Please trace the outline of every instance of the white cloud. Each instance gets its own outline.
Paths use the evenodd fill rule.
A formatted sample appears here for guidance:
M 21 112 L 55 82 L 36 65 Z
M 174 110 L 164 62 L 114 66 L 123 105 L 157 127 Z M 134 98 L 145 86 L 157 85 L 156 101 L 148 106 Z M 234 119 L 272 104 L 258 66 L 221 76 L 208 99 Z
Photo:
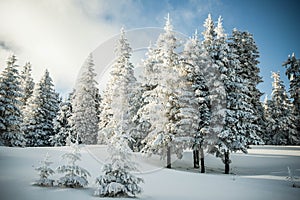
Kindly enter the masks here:
M 14 0 L 9 0 L 5 1 L 0 1 L 0 44 L 0 66 L 4 66 L 6 59 L 11 49 L 20 59 L 19 64 L 22 65 L 27 61 L 31 62 L 33 66 L 33 72 L 35 80 L 38 80 L 46 68 L 48 68 L 58 89 L 61 90 L 72 88 L 82 63 L 89 53 L 95 49 L 100 43 L 108 38 L 113 34 L 117 33 L 118 28 L 113 24 L 101 19 L 94 17 L 100 7 L 99 0 L 92 13 L 88 13 L 81 2 L 69 0 L 59 1 L 61 0 L 41 0 L 37 1 L 33 0 L 22 1 Z M 92 2 L 88 1 L 90 8 L 93 8 Z
M 10 0 L 0 0 L 0 72 L 3 67 L 11 49 L 20 59 L 19 64 L 22 65 L 29 60 L 33 66 L 33 75 L 37 82 L 46 68 L 49 70 L 57 89 L 61 92 L 67 92 L 73 87 L 81 66 L 88 54 L 94 50 L 102 43 L 110 39 L 113 35 L 118 34 L 121 26 L 125 26 L 125 28 L 140 28 L 150 26 L 163 26 L 164 18 L 169 11 L 174 24 L 174 28 L 185 33 L 193 32 L 199 24 L 195 25 L 192 21 L 198 21 L 198 17 L 210 11 L 213 7 L 209 1 L 200 2 L 197 0 L 191 0 L 186 4 L 181 2 L 173 4 L 166 0 L 159 2 L 148 2 L 129 0 L 87 0 Z M 136 45 L 138 39 L 144 39 L 140 36 L 133 39 Z M 104 56 L 109 53 L 105 51 Z M 213 0 L 214 3 L 220 0 Z

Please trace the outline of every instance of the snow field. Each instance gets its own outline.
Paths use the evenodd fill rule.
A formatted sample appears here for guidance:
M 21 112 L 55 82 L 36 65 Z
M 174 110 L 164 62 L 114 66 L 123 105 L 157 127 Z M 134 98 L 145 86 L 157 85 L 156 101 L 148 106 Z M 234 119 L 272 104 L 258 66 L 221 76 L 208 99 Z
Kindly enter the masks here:
M 192 168 L 192 152 L 186 150 L 182 160 L 176 160 L 172 164 L 173 169 L 164 169 L 165 161 L 158 160 L 160 158 L 155 156 L 148 158 L 138 154 L 134 157 L 139 164 L 140 172 L 137 172 L 140 177 L 144 178 L 145 183 L 141 185 L 144 191 L 138 198 L 143 199 L 155 200 L 208 199 L 250 199 L 270 199 L 275 200 L 290 199 L 298 199 L 300 195 L 300 188 L 293 188 L 291 183 L 286 180 L 288 174 L 287 169 L 287 165 L 291 168 L 295 178 L 300 177 L 300 147 L 253 146 L 247 155 L 237 153 L 231 155 L 232 162 L 230 167 L 233 174 L 227 175 L 222 174 L 224 166 L 221 161 L 210 155 L 206 155 L 207 174 L 200 174 L 199 171 Z M 89 171 L 93 177 L 88 177 L 89 187 L 81 189 L 61 188 L 56 187 L 50 188 L 33 186 L 30 184 L 39 177 L 34 168 L 40 165 L 39 161 L 43 159 L 47 152 L 52 157 L 49 159 L 55 163 L 50 166 L 54 169 L 65 161 L 61 159 L 61 155 L 72 150 L 68 147 L 15 148 L 0 147 L 0 194 L 1 200 L 16 200 L 21 199 L 28 200 L 79 199 L 99 199 L 93 195 L 96 188 L 95 178 L 100 175 L 102 165 L 108 157 L 106 146 L 100 145 L 83 146 L 81 150 L 82 160 L 77 164 Z M 56 174 L 50 178 L 58 179 L 62 174 Z M 299 178 L 295 181 L 300 184 Z

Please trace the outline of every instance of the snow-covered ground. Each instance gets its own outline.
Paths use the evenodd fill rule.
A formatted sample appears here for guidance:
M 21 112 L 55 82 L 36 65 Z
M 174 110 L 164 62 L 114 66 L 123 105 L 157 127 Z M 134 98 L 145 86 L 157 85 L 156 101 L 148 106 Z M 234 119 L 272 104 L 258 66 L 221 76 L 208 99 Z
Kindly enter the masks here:
M 145 183 L 141 185 L 145 191 L 138 197 L 141 199 L 153 200 L 212 199 L 233 200 L 231 199 L 255 200 L 260 199 L 281 200 L 286 199 L 291 200 L 293 199 L 298 200 L 300 196 L 300 188 L 293 188 L 286 178 L 288 175 L 287 167 L 289 166 L 296 178 L 300 176 L 300 147 L 258 146 L 254 146 L 247 155 L 238 153 L 230 155 L 232 159 L 231 170 L 232 174 L 228 175 L 223 174 L 223 165 L 221 161 L 210 155 L 206 155 L 207 174 L 200 174 L 199 171 L 192 168 L 192 155 L 190 151 L 185 152 L 182 160 L 175 160 L 173 163 L 173 169 L 167 169 L 163 168 L 165 162 L 156 157 L 149 158 L 136 154 L 135 159 L 139 164 L 140 172 L 136 173 L 145 179 Z M 77 164 L 87 169 L 93 175 L 89 179 L 89 187 L 82 189 L 58 188 L 48 188 L 33 186 L 30 184 L 39 177 L 34 169 L 39 165 L 39 160 L 42 160 L 47 152 L 49 153 L 53 162 L 53 169 L 64 162 L 60 156 L 66 152 L 70 151 L 70 147 L 34 148 L 14 148 L 0 147 L 0 200 L 47 200 L 70 199 L 74 200 L 99 199 L 93 195 L 96 186 L 95 179 L 101 172 L 101 168 L 107 157 L 106 146 L 82 146 L 82 161 Z M 56 174 L 52 178 L 57 179 L 60 175 Z M 296 179 L 298 185 L 300 185 L 300 180 Z

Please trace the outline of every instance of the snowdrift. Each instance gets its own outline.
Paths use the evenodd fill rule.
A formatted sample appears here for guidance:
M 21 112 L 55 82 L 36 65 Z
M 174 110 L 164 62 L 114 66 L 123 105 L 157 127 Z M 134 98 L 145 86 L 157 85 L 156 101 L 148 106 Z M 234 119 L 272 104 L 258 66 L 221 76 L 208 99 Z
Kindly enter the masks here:
M 299 179 L 297 179 L 300 175 L 300 147 L 296 146 L 286 146 L 282 147 L 272 146 L 254 146 L 247 155 L 239 153 L 232 154 L 231 174 L 227 175 L 223 174 L 223 165 L 221 161 L 210 155 L 206 155 L 206 160 L 207 174 L 200 174 L 199 170 L 193 169 L 192 160 L 192 152 L 186 151 L 182 160 L 176 160 L 172 163 L 173 169 L 168 169 L 164 168 L 165 162 L 154 156 L 149 158 L 136 153 L 134 157 L 139 164 L 139 172 L 135 172 L 146 181 L 142 185 L 144 192 L 138 197 L 141 199 L 157 200 L 208 199 L 220 199 L 224 200 L 241 199 L 246 200 L 261 199 L 280 200 L 285 199 L 294 200 L 298 200 L 300 195 L 300 188 L 296 188 L 292 187 L 292 183 L 287 180 L 289 166 L 294 176 L 296 183 L 300 185 Z M 33 186 L 32 183 L 39 177 L 34 169 L 47 153 L 51 156 L 50 160 L 54 162 L 52 166 L 53 170 L 63 162 L 60 156 L 65 153 L 70 151 L 70 147 L 16 148 L 0 147 L 0 196 L 1 200 L 39 200 L 70 199 L 74 200 L 91 199 L 99 199 L 93 195 L 96 188 L 95 179 L 101 172 L 101 168 L 106 161 L 107 156 L 106 146 L 95 145 L 81 147 L 82 160 L 78 163 L 90 172 L 92 176 L 88 178 L 89 184 L 86 188 L 79 189 L 52 187 L 50 188 Z M 56 173 L 52 178 L 57 180 L 60 175 Z

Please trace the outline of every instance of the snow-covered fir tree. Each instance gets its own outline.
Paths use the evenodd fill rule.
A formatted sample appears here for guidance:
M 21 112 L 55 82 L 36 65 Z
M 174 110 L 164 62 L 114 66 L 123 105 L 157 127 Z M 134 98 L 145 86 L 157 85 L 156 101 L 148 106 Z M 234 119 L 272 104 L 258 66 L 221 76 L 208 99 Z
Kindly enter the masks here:
M 81 143 L 80 138 L 76 137 L 78 136 L 76 131 L 75 128 L 76 128 L 75 125 L 74 121 L 71 116 L 72 116 L 73 112 L 72 100 L 73 101 L 75 97 L 75 89 L 73 89 L 68 95 L 67 102 L 70 102 L 69 107 L 70 105 L 70 115 L 71 115 L 68 119 L 68 123 L 69 127 L 68 131 L 69 131 L 68 135 L 66 139 L 66 145 L 71 145 L 72 143 L 76 143 L 77 140 L 80 144 Z
M 72 116 L 71 109 L 71 104 L 69 100 L 66 100 L 60 103 L 60 108 L 53 122 L 54 128 L 53 126 L 54 134 L 51 138 L 50 137 L 52 147 L 53 146 L 65 146 L 67 143 L 67 139 L 69 136 L 71 132 L 70 117 Z
M 131 138 L 127 131 L 121 127 L 125 124 L 120 123 L 115 129 L 114 135 L 110 139 L 108 145 L 108 151 L 110 155 L 110 162 L 104 165 L 102 170 L 104 175 L 100 175 L 96 180 L 98 187 L 94 194 L 101 197 L 134 197 L 142 192 L 142 188 L 138 185 L 143 182 L 143 179 L 135 176 L 131 173 L 136 170 L 137 172 L 136 163 L 132 161 L 132 151 L 129 145 Z
M 100 106 L 101 111 L 99 121 L 99 131 L 97 141 L 98 144 L 106 144 L 108 139 L 108 138 L 111 135 L 107 128 L 112 117 L 111 105 L 112 99 L 111 92 L 110 94 L 111 88 L 110 90 L 111 85 L 107 84 L 106 88 L 102 96 L 102 100 Z
M 72 100 L 72 108 L 73 114 L 72 112 L 71 120 L 73 124 L 73 133 L 79 136 L 80 141 L 85 144 L 96 144 L 97 142 L 98 127 L 99 119 L 97 115 L 97 108 L 99 95 L 98 91 L 99 91 L 96 87 L 97 83 L 95 79 L 96 76 L 92 54 L 90 54 L 83 66 L 82 72 L 79 78 Z
M 54 135 L 53 125 L 53 121 L 59 109 L 59 95 L 55 91 L 53 82 L 49 74 L 47 69 L 39 82 L 35 84 L 34 90 L 32 96 L 28 100 L 27 104 L 24 110 L 24 115 L 22 128 L 25 134 L 27 141 L 27 146 L 50 146 L 50 137 Z
M 111 77 L 108 83 L 107 82 L 107 87 L 104 93 L 100 108 L 101 110 L 99 128 L 100 129 L 98 139 L 98 143 L 106 143 L 114 134 L 114 130 L 119 122 L 118 122 L 112 110 L 116 106 L 121 109 L 118 111 L 124 115 L 123 120 L 126 120 L 126 130 L 131 131 L 133 128 L 133 123 L 132 121 L 137 109 L 135 93 L 137 87 L 137 83 L 134 74 L 134 67 L 130 60 L 132 52 L 132 50 L 125 35 L 124 27 L 123 29 L 122 27 L 120 37 L 115 48 L 116 59 L 112 66 Z M 122 107 L 118 106 L 121 97 L 123 100 Z
M 138 118 L 138 112 L 141 107 L 143 104 L 143 96 L 142 96 L 144 88 L 142 84 L 137 82 L 135 85 L 134 90 L 132 94 L 131 103 L 130 102 L 131 108 L 132 118 L 131 123 L 132 121 L 132 127 L 130 131 L 130 135 L 133 140 L 130 141 L 129 144 L 130 147 L 133 151 L 138 152 L 142 149 L 144 145 L 142 143 L 148 132 L 147 132 L 150 127 L 150 124 L 146 122 L 140 123 Z
M 164 29 L 166 31 L 160 35 L 155 45 L 154 54 L 155 52 L 155 60 L 152 67 L 155 79 L 152 84 L 150 79 L 150 88 L 143 93 L 145 103 L 139 111 L 140 119 L 141 122 L 149 122 L 151 125 L 149 133 L 143 142 L 145 143 L 145 147 L 141 151 L 150 155 L 154 153 L 159 155 L 163 158 L 167 157 L 167 167 L 171 168 L 171 152 L 177 150 L 179 143 L 176 144 L 174 138 L 176 129 L 173 127 L 176 122 L 176 110 L 179 108 L 175 101 L 176 98 L 175 93 L 178 88 L 179 80 L 179 74 L 178 70 L 179 66 L 179 57 L 175 50 L 179 45 L 172 26 L 168 15 Z M 177 154 L 180 158 L 182 152 L 178 149 Z M 186 134 L 182 133 L 177 135 L 182 137 Z
M 252 131 L 252 135 L 255 137 L 262 135 L 265 131 L 265 127 L 264 112 L 260 99 L 262 95 L 262 93 L 257 87 L 258 84 L 262 82 L 262 78 L 259 74 L 260 70 L 258 67 L 259 61 L 258 62 L 259 54 L 258 49 L 253 38 L 253 35 L 248 32 L 242 32 L 236 29 L 234 29 L 230 38 L 230 42 L 229 44 L 231 48 L 234 48 L 236 54 L 239 61 L 239 66 L 236 73 L 239 78 L 243 81 L 243 85 L 248 89 L 240 91 L 247 96 L 247 99 L 243 99 L 249 104 L 248 108 L 251 113 L 251 118 L 249 130 Z
M 59 173 L 66 174 L 62 177 L 58 179 L 60 180 L 57 181 L 59 186 L 65 187 L 76 188 L 80 188 L 88 185 L 88 182 L 87 177 L 92 175 L 85 169 L 76 164 L 77 162 L 81 160 L 81 155 L 79 147 L 78 142 L 76 144 L 72 144 L 71 146 L 72 148 L 72 152 L 69 152 L 62 155 L 62 159 L 67 161 L 67 163 L 68 164 L 59 166 L 56 170 Z
M 181 130 L 185 132 L 190 132 L 190 136 L 194 138 L 192 140 L 192 144 L 194 163 L 194 167 L 199 169 L 199 156 L 201 161 L 201 172 L 204 173 L 205 171 L 204 158 L 204 154 L 203 150 L 204 146 L 204 136 L 208 130 L 209 126 L 210 116 L 210 106 L 209 93 L 208 88 L 205 82 L 204 77 L 203 71 L 210 65 L 210 58 L 207 52 L 201 44 L 196 31 L 193 37 L 188 40 L 184 48 L 181 72 L 182 81 L 181 82 L 181 94 L 179 95 L 180 99 L 180 107 L 178 115 L 181 115 L 179 122 L 180 123 L 184 122 L 188 127 L 180 127 Z
M 49 166 L 54 162 L 52 162 L 49 160 L 50 158 L 49 154 L 47 153 L 43 161 L 40 162 L 41 164 L 42 165 L 34 169 L 37 171 L 38 171 L 39 177 L 40 178 L 33 183 L 34 185 L 43 186 L 53 186 L 55 180 L 49 178 L 49 176 L 53 175 L 55 173 L 53 169 Z
M 216 152 L 215 148 L 216 142 L 218 138 L 218 135 L 222 129 L 225 122 L 224 118 L 226 113 L 226 93 L 225 89 L 224 82 L 225 75 L 221 73 L 220 68 L 218 64 L 217 57 L 218 53 L 215 49 L 215 39 L 216 41 L 215 25 L 210 14 L 209 14 L 203 25 L 204 31 L 202 32 L 203 38 L 202 44 L 208 53 L 211 59 L 207 66 L 203 71 L 204 76 L 207 85 L 209 89 L 210 109 L 210 115 L 211 113 L 209 130 L 206 133 L 204 139 L 204 143 L 207 147 L 207 151 L 211 153 Z
M 23 97 L 22 94 L 22 90 L 20 87 L 20 78 L 18 70 L 18 66 L 16 63 L 17 59 L 15 55 L 11 55 L 7 61 L 7 65 L 0 75 L 0 141 L 3 145 L 10 146 L 25 146 L 25 140 L 23 132 L 21 130 L 22 117 L 21 110 L 22 103 L 19 99 Z
M 221 157 L 225 165 L 225 173 L 229 173 L 229 166 L 230 162 L 229 156 L 230 152 L 242 151 L 247 154 L 247 148 L 249 148 L 249 144 L 256 144 L 261 142 L 260 138 L 255 134 L 257 133 L 250 129 L 253 127 L 251 122 L 255 119 L 250 108 L 251 108 L 250 99 L 251 94 L 247 93 L 249 89 L 247 85 L 247 80 L 244 80 L 241 74 L 239 74 L 240 64 L 235 49 L 229 46 L 227 40 L 227 36 L 224 31 L 222 24 L 222 18 L 219 17 L 217 25 L 214 30 L 216 36 L 212 42 L 212 47 L 207 48 L 211 56 L 218 68 L 219 73 L 221 74 L 220 78 L 224 85 L 226 93 L 226 108 L 223 128 L 215 138 L 214 148 L 211 149 L 211 152 L 216 154 L 217 157 Z M 210 37 L 204 35 L 206 39 Z
M 265 128 L 265 132 L 261 135 L 261 139 L 263 140 L 265 144 L 273 144 L 273 138 L 272 140 L 273 135 L 272 135 L 273 133 L 267 129 L 269 124 L 270 125 L 274 122 L 271 115 L 270 109 L 271 101 L 268 97 L 266 94 L 264 100 L 262 104 L 264 109 Z
M 23 96 L 20 100 L 21 100 L 22 104 L 22 108 L 24 109 L 27 103 L 27 101 L 32 94 L 33 92 L 34 87 L 34 83 L 31 72 L 32 70 L 31 64 L 28 61 L 23 67 L 23 68 L 20 75 L 21 79 L 20 85 L 22 90 Z
M 146 59 L 142 61 L 142 65 L 144 69 L 142 79 L 143 77 L 142 83 L 139 90 L 138 91 L 140 92 L 139 99 L 139 104 L 138 109 L 135 116 L 134 116 L 133 120 L 135 124 L 135 127 L 132 132 L 132 136 L 135 141 L 136 141 L 134 145 L 134 150 L 139 151 L 146 145 L 142 142 L 148 134 L 149 134 L 151 125 L 149 121 L 145 118 L 143 118 L 143 107 L 150 102 L 145 101 L 150 97 L 147 95 L 150 95 L 148 91 L 152 90 L 157 86 L 159 77 L 158 78 L 157 74 L 160 73 L 160 69 L 155 66 L 156 62 L 156 55 L 159 51 L 159 49 L 153 48 L 152 44 L 150 43 L 148 50 L 146 54 Z
M 269 141 L 266 141 L 267 144 L 284 145 L 292 145 L 299 144 L 300 141 L 297 135 L 296 127 L 294 122 L 295 118 L 292 111 L 292 107 L 291 103 L 288 98 L 283 82 L 280 78 L 280 74 L 273 72 L 272 75 L 273 79 L 272 100 L 268 101 L 267 108 L 266 112 L 268 121 L 267 122 L 267 133 Z
M 284 64 L 282 65 L 286 67 L 286 75 L 287 75 L 290 82 L 290 87 L 289 92 L 293 101 L 293 112 L 296 118 L 295 123 L 297 127 L 298 135 L 299 139 L 300 137 L 300 59 L 298 59 L 296 58 L 294 53 L 293 52 L 292 56 L 289 56 L 286 62 L 282 63 Z
M 204 31 L 202 33 L 204 39 L 203 42 L 202 42 L 207 51 L 209 52 L 212 57 L 213 57 L 213 53 L 212 48 L 213 50 L 214 46 L 213 44 L 216 36 L 215 29 L 215 25 L 211 16 L 211 14 L 208 14 L 208 16 L 204 22 L 203 27 L 204 27 Z
M 109 94 L 110 102 L 109 108 L 110 118 L 106 127 L 102 128 L 102 132 L 99 134 L 105 134 L 106 143 L 108 144 L 108 151 L 110 155 L 110 162 L 103 167 L 103 174 L 98 177 L 96 181 L 98 188 L 95 192 L 95 196 L 108 197 L 133 197 L 141 192 L 141 188 L 138 184 L 144 180 L 133 175 L 131 171 L 137 171 L 136 165 L 132 160 L 132 149 L 128 146 L 132 141 L 131 135 L 132 128 L 133 106 L 135 106 L 133 97 L 132 97 L 136 82 L 134 75 L 133 66 L 130 61 L 131 49 L 125 35 L 123 27 L 121 30 L 121 35 L 116 46 L 116 53 L 117 57 L 116 61 L 113 65 L 110 82 L 108 84 L 108 88 L 111 90 L 106 90 L 106 94 Z M 104 130 L 107 133 L 103 133 Z

